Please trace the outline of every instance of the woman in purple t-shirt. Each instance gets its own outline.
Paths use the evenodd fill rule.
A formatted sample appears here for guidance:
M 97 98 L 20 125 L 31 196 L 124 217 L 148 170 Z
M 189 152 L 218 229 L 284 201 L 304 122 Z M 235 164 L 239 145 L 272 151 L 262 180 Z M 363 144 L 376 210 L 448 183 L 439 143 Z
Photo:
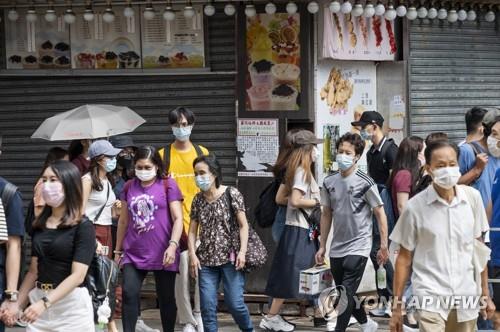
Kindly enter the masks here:
M 138 149 L 134 161 L 136 178 L 127 182 L 121 194 L 122 208 L 118 227 L 115 260 L 123 266 L 123 303 L 122 316 L 124 332 L 134 332 L 139 312 L 139 303 L 141 286 L 144 279 L 149 271 L 154 272 L 157 294 L 162 294 L 158 298 L 162 323 L 163 331 L 174 331 L 177 310 L 175 302 L 175 280 L 179 262 L 179 243 L 183 229 L 182 204 L 183 197 L 175 181 L 169 177 L 164 178 L 162 161 L 160 156 L 154 147 L 146 146 Z

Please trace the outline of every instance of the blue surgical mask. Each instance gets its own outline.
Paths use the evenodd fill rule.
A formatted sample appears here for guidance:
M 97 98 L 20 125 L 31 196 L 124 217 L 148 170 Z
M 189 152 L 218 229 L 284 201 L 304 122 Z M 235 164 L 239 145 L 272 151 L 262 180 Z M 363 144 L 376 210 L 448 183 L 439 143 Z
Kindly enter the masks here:
M 172 127 L 172 130 L 173 134 L 177 140 L 182 141 L 184 142 L 189 140 L 192 130 L 192 126 L 189 126 L 185 127 Z
M 338 163 L 339 168 L 341 171 L 345 171 L 352 167 L 354 164 L 354 157 L 349 155 L 343 154 L 337 154 L 336 158 L 336 162 Z
M 209 175 L 201 176 L 203 175 L 199 175 L 195 177 L 195 181 L 197 186 L 201 191 L 205 191 L 209 190 L 212 184 L 212 181 Z
M 114 158 L 106 160 L 106 162 L 104 166 L 107 173 L 109 173 L 115 170 L 116 168 L 117 162 L 116 158 Z
M 361 130 L 360 135 L 362 139 L 366 141 L 367 140 L 372 140 L 373 136 L 373 134 L 370 134 L 366 129 L 362 129 L 364 130 Z

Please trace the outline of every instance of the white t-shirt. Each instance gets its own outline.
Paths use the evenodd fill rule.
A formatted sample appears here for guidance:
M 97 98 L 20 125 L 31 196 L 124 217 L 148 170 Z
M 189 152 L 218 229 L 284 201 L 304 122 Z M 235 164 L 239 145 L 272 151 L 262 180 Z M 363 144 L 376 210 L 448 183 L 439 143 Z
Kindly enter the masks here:
M 304 199 L 315 199 L 320 200 L 320 190 L 318 185 L 314 178 L 315 177 L 311 177 L 311 183 L 306 183 L 305 172 L 300 166 L 295 173 L 292 189 L 298 189 L 304 193 Z M 306 229 L 310 228 L 309 227 L 308 223 L 301 211 L 291 206 L 289 199 L 288 203 L 286 215 L 286 225 L 301 227 Z M 311 213 L 312 209 L 304 209 L 308 214 Z
M 101 179 L 103 190 L 101 191 L 92 190 L 87 201 L 85 210 L 85 214 L 94 224 L 108 226 L 112 225 L 112 207 L 115 201 L 116 201 L 116 197 L 108 180 L 106 178 L 105 180 Z M 91 181 L 91 177 L 90 173 L 86 173 L 82 178 L 88 181 Z M 95 220 L 96 216 L 101 209 L 104 204 L 105 206 L 102 212 L 97 221 Z M 109 191 L 109 198 L 108 195 L 108 189 Z

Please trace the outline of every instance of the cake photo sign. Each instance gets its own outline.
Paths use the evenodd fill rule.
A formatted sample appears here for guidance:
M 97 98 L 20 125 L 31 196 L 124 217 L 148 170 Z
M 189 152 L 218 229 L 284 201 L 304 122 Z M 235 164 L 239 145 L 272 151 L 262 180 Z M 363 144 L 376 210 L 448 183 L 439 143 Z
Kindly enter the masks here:
M 40 19 L 34 22 L 26 22 L 26 10 L 19 9 L 19 19 L 14 22 L 4 16 L 6 39 L 6 68 L 15 70 L 20 69 L 28 70 L 39 69 L 68 69 L 71 67 L 70 44 L 69 31 L 56 20 L 55 22 L 49 22 Z
M 246 47 L 247 55 L 245 87 L 246 91 L 246 111 L 298 111 L 300 107 L 301 79 L 300 58 L 300 14 L 291 15 L 282 13 L 272 14 L 260 14 L 246 18 Z

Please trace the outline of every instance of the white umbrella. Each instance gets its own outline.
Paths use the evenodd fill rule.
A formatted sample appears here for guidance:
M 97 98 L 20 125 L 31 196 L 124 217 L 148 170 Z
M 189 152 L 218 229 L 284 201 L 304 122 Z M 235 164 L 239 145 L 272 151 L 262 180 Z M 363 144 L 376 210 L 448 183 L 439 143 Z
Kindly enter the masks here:
M 79 139 L 95 139 L 117 135 L 134 131 L 138 127 L 146 121 L 135 112 L 128 107 L 108 105 L 84 105 L 69 111 L 58 114 L 50 118 L 46 119 L 30 138 L 39 138 L 51 141 L 57 141 Z

